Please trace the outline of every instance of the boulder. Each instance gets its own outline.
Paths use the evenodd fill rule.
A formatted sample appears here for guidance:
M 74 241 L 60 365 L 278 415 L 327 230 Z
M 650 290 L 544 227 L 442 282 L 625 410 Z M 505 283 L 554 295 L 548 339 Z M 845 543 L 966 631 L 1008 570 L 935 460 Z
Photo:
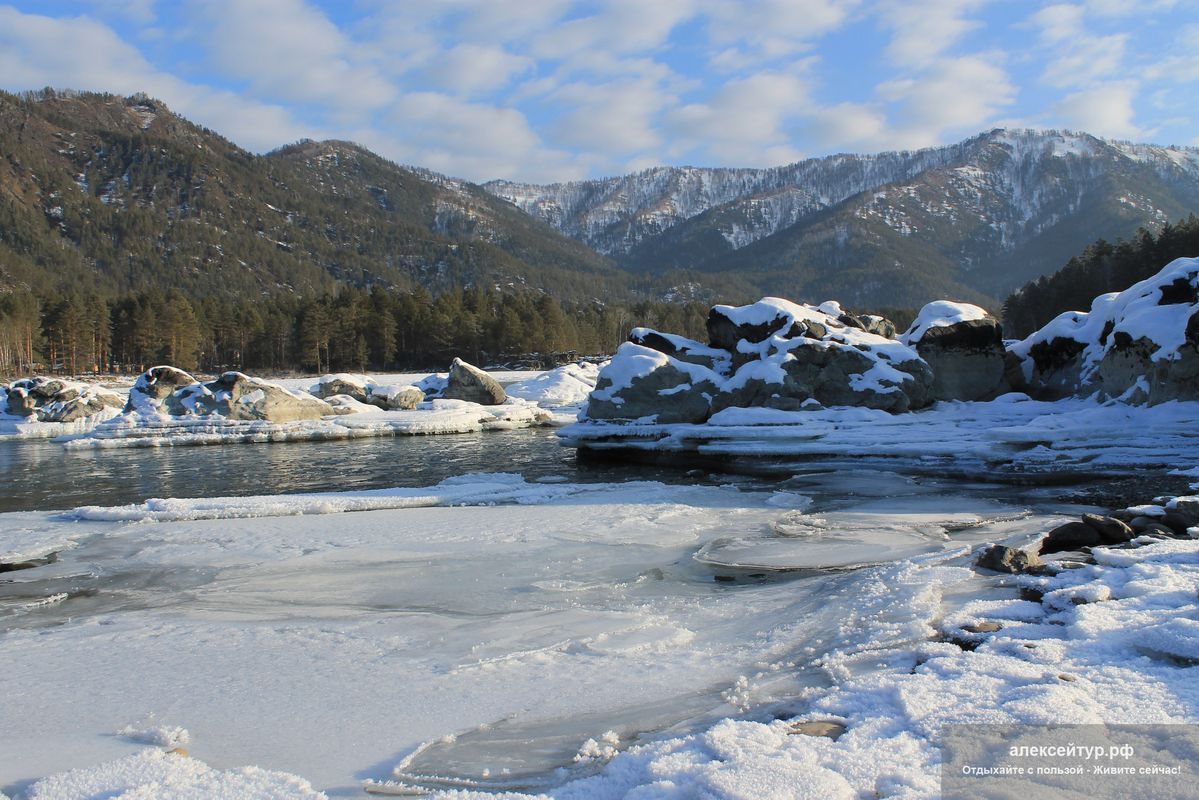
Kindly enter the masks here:
M 863 325 L 863 329 L 867 332 L 889 339 L 896 339 L 898 334 L 895 324 L 886 318 L 878 315 L 863 315 L 859 317 Z
M 292 392 L 279 385 L 252 378 L 242 373 L 231 371 L 222 374 L 214 381 L 203 385 L 209 393 L 211 412 L 232 420 L 261 420 L 273 422 L 287 422 L 318 419 L 334 413 L 333 408 L 322 400 L 303 392 Z
M 979 307 L 967 304 L 939 301 L 925 305 L 911 327 L 900 340 L 913 347 L 931 369 L 933 377 L 930 393 L 931 400 L 961 400 L 970 401 L 991 399 L 1004 391 L 1005 355 L 1001 324 Z
M 1129 542 L 1135 535 L 1133 529 L 1126 523 L 1116 518 L 1088 513 L 1084 513 L 1081 518 L 1083 522 L 1097 531 L 1104 544 L 1119 544 Z
M 384 386 L 374 385 L 369 388 L 369 402 L 375 405 L 388 410 L 412 410 L 425 399 L 425 392 L 419 388 L 411 385 L 397 386 Z
M 124 410 L 128 412 L 142 409 L 144 402 L 148 401 L 155 406 L 172 397 L 179 389 L 199 383 L 194 377 L 183 371 L 170 366 L 163 365 L 150 368 L 140 375 L 130 391 L 129 398 Z
M 639 327 L 631 329 L 628 339 L 629 342 L 653 349 L 678 360 L 703 366 L 721 374 L 731 373 L 732 354 L 727 350 L 710 347 L 684 337 L 666 333 L 662 333 L 649 328 Z
M 750 343 L 762 342 L 771 336 L 780 333 L 786 336 L 799 336 L 805 328 L 802 323 L 785 309 L 772 302 L 775 298 L 767 298 L 750 306 L 736 307 L 717 305 L 710 309 L 706 325 L 711 347 L 736 353 L 738 343 L 743 340 Z
M 114 392 L 99 386 L 43 377 L 35 377 L 14 382 L 6 391 L 6 409 L 8 413 L 33 418 L 40 422 L 69 423 L 95 416 L 108 409 L 120 409 L 124 400 Z
M 344 395 L 349 396 L 362 403 L 371 403 L 367 380 L 361 376 L 353 376 L 346 374 L 324 375 L 317 384 L 313 393 L 317 398 L 326 399 L 338 395 Z
M 1079 550 L 1084 547 L 1091 547 L 1100 545 L 1104 543 L 1099 531 L 1084 522 L 1078 521 L 1072 521 L 1059 526 L 1048 533 L 1041 542 L 1040 550 L 1041 554 Z
M 482 370 L 455 357 L 452 363 L 449 373 L 447 385 L 441 394 L 441 398 L 462 400 L 485 405 L 498 405 L 504 403 L 507 397 L 503 387 L 493 378 Z
M 712 399 L 722 378 L 711 370 L 699 365 L 677 360 L 653 349 L 632 343 L 621 344 L 611 362 L 599 373 L 595 390 L 590 393 L 584 414 L 587 419 L 629 421 L 649 417 L 661 424 L 704 422 L 710 414 Z
M 996 544 L 987 548 L 976 560 L 976 565 L 982 568 L 1005 573 L 1018 573 L 1041 565 L 1042 561 L 1037 553 L 1002 545 Z

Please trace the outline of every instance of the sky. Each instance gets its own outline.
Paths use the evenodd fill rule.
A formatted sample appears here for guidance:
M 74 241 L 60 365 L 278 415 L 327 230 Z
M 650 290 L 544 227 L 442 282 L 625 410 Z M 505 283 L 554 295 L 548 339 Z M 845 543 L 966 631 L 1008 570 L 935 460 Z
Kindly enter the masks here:
M 46 87 L 150 95 L 180 114 L 258 153 L 301 139 L 351 139 L 393 160 L 476 181 L 498 178 L 542 183 L 623 174 L 658 165 L 764 167 L 832 153 L 912 149 L 954 142 L 995 127 L 1065 128 L 1117 139 L 1199 146 L 1199 0 L 1078 0 L 1053 4 L 1021 0 L 667 0 L 330 0 L 45 0 L 5 4 L 0 0 L 0 88 L 16 91 Z

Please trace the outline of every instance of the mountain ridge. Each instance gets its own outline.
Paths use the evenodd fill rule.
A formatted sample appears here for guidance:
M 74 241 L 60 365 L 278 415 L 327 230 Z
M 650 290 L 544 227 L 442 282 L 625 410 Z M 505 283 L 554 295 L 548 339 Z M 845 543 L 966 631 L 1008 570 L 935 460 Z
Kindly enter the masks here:
M 995 302 L 1024 281 L 1056 269 L 1093 239 L 1131 236 L 1140 226 L 1155 226 L 1199 208 L 1199 149 L 1118 142 L 1076 132 L 994 129 L 949 146 L 867 155 L 838 154 L 765 169 L 658 167 L 621 177 L 544 185 L 492 181 L 483 187 L 610 257 L 636 275 L 678 270 L 739 276 L 766 294 L 796 289 L 808 297 L 837 296 L 848 303 L 875 304 L 889 300 L 916 306 L 939 291 L 963 300 Z M 877 278 L 888 274 L 899 286 L 898 294 Z

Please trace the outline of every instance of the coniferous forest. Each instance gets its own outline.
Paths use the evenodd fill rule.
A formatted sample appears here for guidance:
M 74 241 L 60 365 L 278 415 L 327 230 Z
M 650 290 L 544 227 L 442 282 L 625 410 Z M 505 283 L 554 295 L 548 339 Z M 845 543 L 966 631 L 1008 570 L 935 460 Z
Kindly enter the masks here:
M 647 302 L 630 304 L 563 303 L 546 294 L 492 292 L 475 289 L 448 291 L 437 294 L 344 287 L 335 293 L 309 298 L 282 296 L 231 301 L 221 298 L 192 299 L 178 289 L 112 295 L 38 296 L 26 291 L 0 295 L 0 374 L 26 375 L 33 371 L 78 374 L 92 372 L 135 372 L 160 362 L 209 373 L 230 369 L 264 372 L 382 371 L 396 369 L 444 369 L 455 355 L 477 364 L 540 364 L 548 366 L 563 358 L 612 352 L 634 325 L 643 324 L 702 338 L 707 304 Z
M 1163 266 L 1177 258 L 1199 256 L 1199 219 L 1194 214 L 1175 224 L 1166 223 L 1155 233 L 1142 227 L 1131 240 L 1121 240 L 1113 244 L 1101 239 L 1088 246 L 1080 255 L 1072 258 L 1061 270 L 1030 282 L 1008 297 L 1003 306 L 1004 331 L 1010 336 L 1023 337 L 1042 327 L 1061 313 L 1068 311 L 1088 311 L 1094 298 L 1102 294 L 1120 291 L 1157 273 Z

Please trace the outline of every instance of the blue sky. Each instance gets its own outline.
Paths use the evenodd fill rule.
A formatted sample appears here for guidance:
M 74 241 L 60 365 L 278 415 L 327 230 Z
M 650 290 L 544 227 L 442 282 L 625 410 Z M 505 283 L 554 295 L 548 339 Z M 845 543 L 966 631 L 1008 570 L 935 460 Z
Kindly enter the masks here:
M 1199 146 L 1199 0 L 1081 0 L 1050 4 L 1021 0 L 633 0 L 423 0 L 177 0 L 40 1 L 0 4 L 0 85 L 10 90 L 52 87 L 149 94 L 252 151 L 262 152 L 303 137 L 352 139 L 394 160 L 478 181 L 501 178 L 546 182 L 625 173 L 658 164 L 769 166 L 830 153 L 910 149 L 952 142 L 993 127 L 1063 127 L 1115 138 Z

